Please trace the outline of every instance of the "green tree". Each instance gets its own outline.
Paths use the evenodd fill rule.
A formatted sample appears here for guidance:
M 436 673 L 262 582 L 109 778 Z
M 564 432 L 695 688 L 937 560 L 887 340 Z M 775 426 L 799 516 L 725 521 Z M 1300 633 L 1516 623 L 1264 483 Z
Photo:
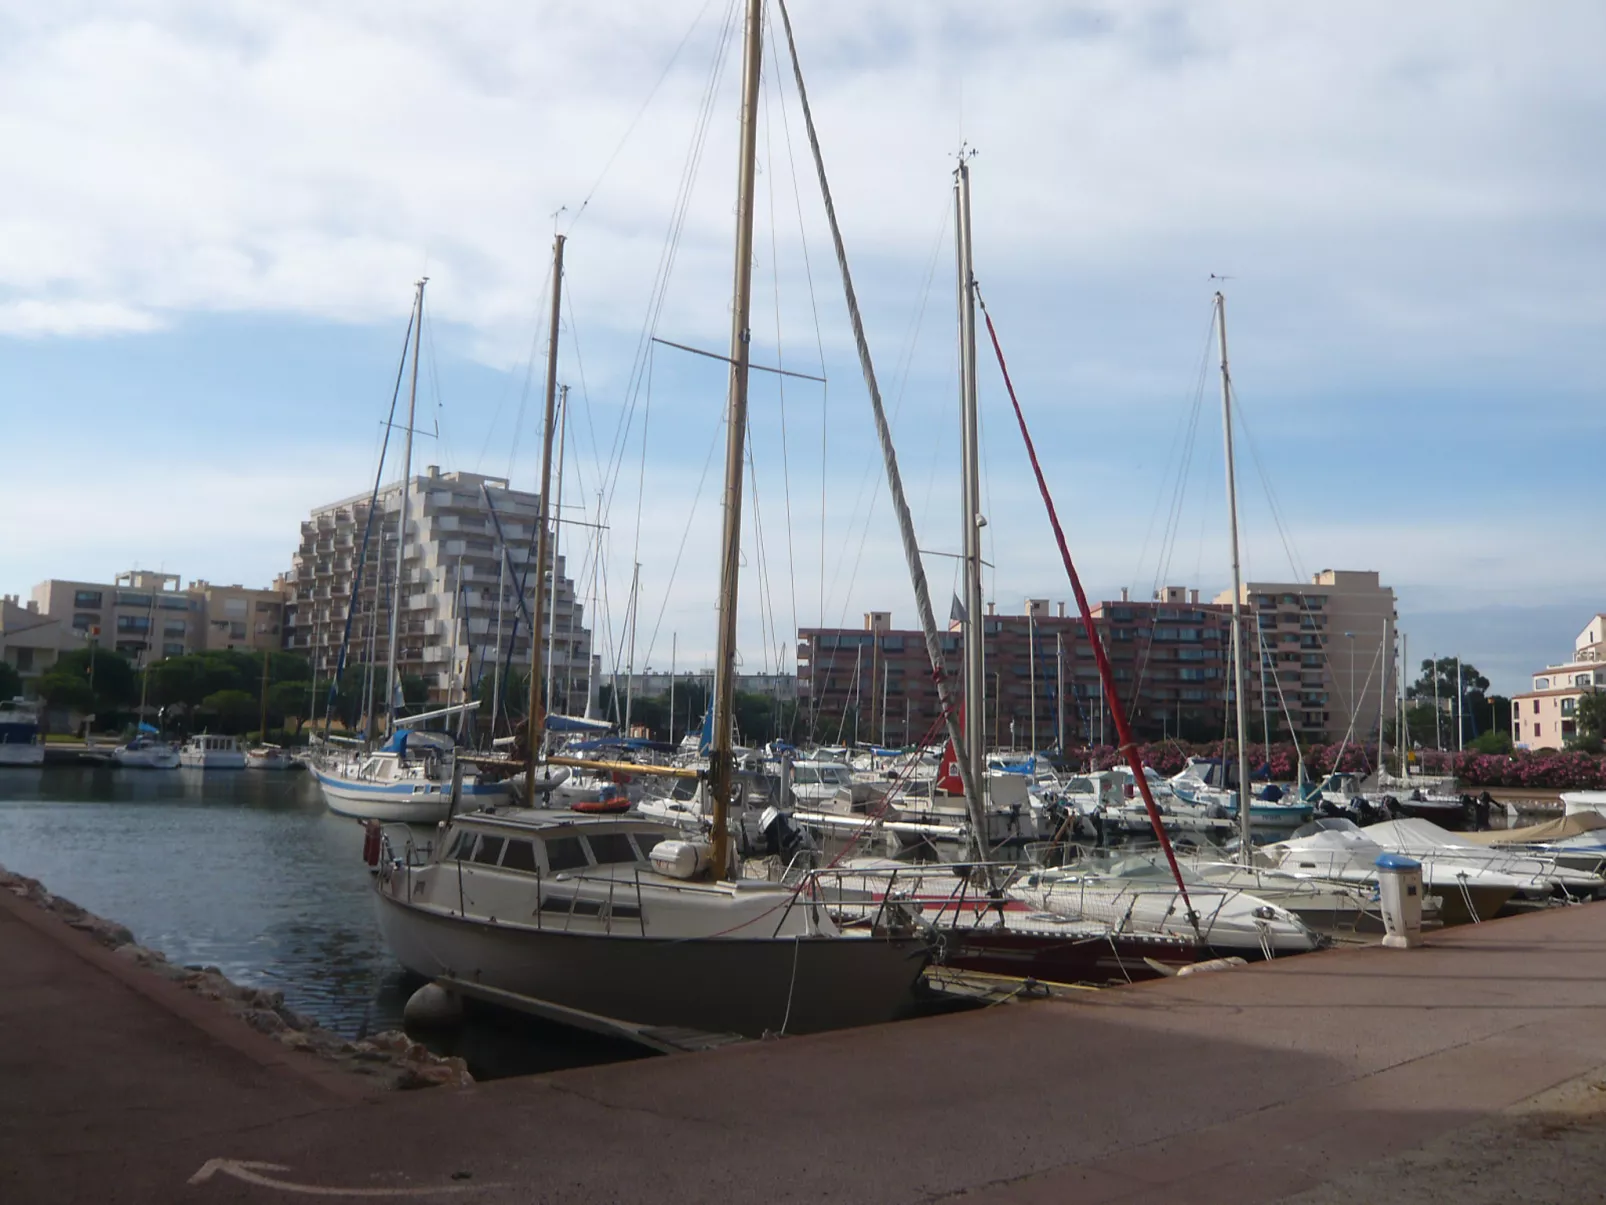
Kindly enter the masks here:
M 1572 742 L 1573 747 L 1599 754 L 1606 743 L 1606 692 L 1592 691 L 1578 700 L 1575 713 L 1577 732 Z
M 94 707 L 94 697 L 86 677 L 74 672 L 53 669 L 40 677 L 36 684 L 36 694 L 49 708 L 74 710 L 83 713 L 90 713 Z
M 292 716 L 296 720 L 295 732 L 298 736 L 303 723 L 307 717 L 311 698 L 309 681 L 281 681 L 270 686 L 268 693 L 268 710 L 270 723 L 283 727 Z
M 9 663 L 0 660 L 0 700 L 8 700 L 21 696 L 23 689 L 21 674 Z
M 1457 688 L 1457 658 L 1445 657 L 1437 660 L 1425 659 L 1421 662 L 1418 680 L 1407 688 L 1407 698 L 1432 701 L 1435 697 L 1454 700 Z M 1474 695 L 1481 701 L 1491 683 L 1470 662 L 1460 661 L 1460 685 L 1470 700 Z
M 207 696 L 202 702 L 200 710 L 202 716 L 212 721 L 221 732 L 229 734 L 239 734 L 251 727 L 258 717 L 258 700 L 250 693 L 238 690 L 222 690 Z
M 1503 729 L 1492 729 L 1483 733 L 1468 744 L 1467 748 L 1478 753 L 1501 755 L 1512 753 L 1513 743 L 1510 731 Z
M 59 656 L 51 672 L 79 677 L 93 690 L 89 706 L 80 709 L 103 715 L 137 703 L 139 690 L 138 673 L 130 661 L 121 654 L 96 647 L 70 651 Z

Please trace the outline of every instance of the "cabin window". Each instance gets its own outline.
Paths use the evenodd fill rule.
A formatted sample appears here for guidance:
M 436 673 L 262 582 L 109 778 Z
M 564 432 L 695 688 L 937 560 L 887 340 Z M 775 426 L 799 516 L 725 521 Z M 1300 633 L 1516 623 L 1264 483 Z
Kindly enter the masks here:
M 794 766 L 793 773 L 793 784 L 818 784 L 820 780 L 818 773 L 812 767 Z
M 477 836 L 473 831 L 459 831 L 446 856 L 447 860 L 460 859 L 467 857 Z
M 638 860 L 638 855 L 627 834 L 623 833 L 591 834 L 588 840 L 595 862 L 599 865 L 634 862 Z
M 499 861 L 505 842 L 503 837 L 486 834 L 481 837 L 479 845 L 472 859 L 475 863 L 494 865 Z
M 538 871 L 533 846 L 529 841 L 519 840 L 508 840 L 502 860 L 502 868 L 533 873 Z
M 549 871 L 554 872 L 585 868 L 589 864 L 580 838 L 576 837 L 549 838 L 545 842 L 547 864 Z

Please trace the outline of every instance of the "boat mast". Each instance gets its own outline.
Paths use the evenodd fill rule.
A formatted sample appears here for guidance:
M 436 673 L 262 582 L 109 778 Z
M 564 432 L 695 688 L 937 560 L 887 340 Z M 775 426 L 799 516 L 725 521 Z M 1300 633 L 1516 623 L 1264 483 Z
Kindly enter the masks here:
M 1035 672 L 1035 653 L 1036 647 L 1034 615 L 1028 609 L 1028 630 L 1029 646 L 1028 650 L 1029 720 L 1030 734 L 1028 740 L 1029 752 L 1036 753 L 1036 732 L 1037 706 Z
M 564 235 L 556 235 L 554 240 L 548 352 L 547 356 L 541 475 L 538 503 L 536 565 L 539 573 L 546 569 L 549 551 L 549 492 L 551 484 L 552 448 L 557 389 L 556 385 L 562 281 Z M 533 598 L 530 626 L 531 652 L 528 685 L 529 689 L 526 729 L 526 797 L 533 805 L 537 760 L 545 718 L 541 694 L 542 682 L 542 645 L 544 593 L 539 576 Z
M 403 605 L 405 549 L 410 510 L 410 471 L 415 415 L 426 277 L 416 283 L 413 359 L 411 369 L 407 425 L 404 434 L 404 457 L 400 488 L 400 504 L 398 516 L 396 565 L 388 628 L 387 673 L 387 702 L 388 732 L 395 729 L 396 700 L 400 686 L 397 658 L 400 609 Z
M 554 638 L 549 644 L 545 689 L 546 705 L 551 708 L 554 692 L 556 659 L 555 642 L 559 575 L 558 567 L 561 526 L 562 491 L 567 410 L 568 385 L 562 385 L 559 390 L 558 445 L 555 492 L 552 527 L 552 547 L 550 568 L 552 577 L 548 607 Z M 572 640 L 568 656 L 572 656 Z M 568 704 L 566 691 L 565 710 Z
M 638 561 L 634 566 L 627 615 L 629 631 L 627 654 L 624 723 L 625 736 L 629 736 L 633 713 L 634 679 L 634 660 L 636 649 L 637 625 L 637 612 L 639 597 L 639 575 L 640 565 Z
M 269 667 L 270 649 L 265 645 L 262 651 L 263 667 L 260 689 L 259 743 L 266 746 L 267 700 L 267 694 L 269 682 Z M 144 699 L 144 692 L 142 686 L 141 711 L 143 719 Z
M 493 682 L 490 733 L 493 743 L 496 738 L 496 726 L 500 717 L 501 689 L 501 651 L 503 631 L 506 568 L 507 564 L 506 543 L 500 541 L 500 553 L 498 575 L 498 592 L 495 648 L 497 653 L 493 659 Z
M 709 770 L 712 800 L 713 869 L 718 878 L 730 872 L 728 821 L 733 782 L 732 718 L 741 532 L 742 484 L 747 428 L 751 290 L 757 115 L 762 59 L 763 0 L 749 0 L 746 5 L 731 338 L 718 632 Z
M 1062 762 L 1066 753 L 1065 738 L 1064 666 L 1063 655 L 1063 632 L 1056 632 L 1056 747 L 1057 753 Z
M 1230 375 L 1227 348 L 1224 295 L 1219 291 L 1214 295 L 1221 362 L 1221 376 L 1227 491 L 1230 527 L 1233 588 L 1231 610 L 1233 674 L 1239 781 L 1237 793 L 1241 859 L 1248 865 L 1252 857 L 1250 781 L 1248 767 L 1244 659 L 1241 615 L 1243 598 L 1233 442 Z
M 960 351 L 962 486 L 962 554 L 964 570 L 964 749 L 955 752 L 969 766 L 972 789 L 982 791 L 985 736 L 985 699 L 981 543 L 981 530 L 985 523 L 980 504 L 975 337 L 975 297 L 971 234 L 970 183 L 968 153 L 961 151 L 955 173 L 955 189 Z M 986 833 L 984 829 L 973 834 L 978 853 L 985 854 Z M 979 798 L 972 803 L 972 816 L 984 816 L 985 800 Z

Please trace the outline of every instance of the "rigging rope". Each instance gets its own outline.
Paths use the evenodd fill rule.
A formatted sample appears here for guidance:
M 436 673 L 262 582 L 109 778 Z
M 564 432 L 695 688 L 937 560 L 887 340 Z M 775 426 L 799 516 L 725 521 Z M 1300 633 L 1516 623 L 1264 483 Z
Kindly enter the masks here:
M 832 198 L 785 0 L 777 0 L 826 216 L 832 238 L 863 377 L 868 390 L 905 558 L 910 572 L 918 612 L 945 727 L 957 750 L 965 745 L 946 672 L 941 641 L 932 610 L 927 582 L 904 490 L 889 425 L 876 376 Z M 984 799 L 968 758 L 957 759 L 971 816 L 972 842 L 979 855 L 985 856 L 986 824 Z
M 1192 905 L 1170 841 L 1153 798 L 1149 783 L 1118 692 L 1107 654 L 1095 628 L 1088 599 L 1074 565 L 1055 506 L 1009 374 L 993 322 L 977 285 L 976 295 L 1048 516 L 1108 698 L 1122 753 L 1131 768 L 1151 824 L 1159 840 L 1195 931 L 1199 935 L 1198 917 Z

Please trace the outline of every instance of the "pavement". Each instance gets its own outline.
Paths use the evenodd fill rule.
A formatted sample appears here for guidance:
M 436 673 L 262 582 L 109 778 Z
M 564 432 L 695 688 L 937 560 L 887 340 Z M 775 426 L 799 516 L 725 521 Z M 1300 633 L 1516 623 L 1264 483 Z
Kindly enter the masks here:
M 207 1002 L 130 964 L 31 904 L 0 896 L 0 1202 L 263 1202 L 315 1196 L 479 1202 L 868 1202 L 1249 1204 L 1287 1199 L 1371 1201 L 1357 1178 L 1456 1139 L 1484 1150 L 1516 1111 L 1567 1084 L 1586 1095 L 1606 1065 L 1606 907 L 1576 907 L 1437 933 L 1422 950 L 1342 949 L 1237 970 L 872 1028 L 443 1089 L 387 1094 L 267 1039 Z M 1539 1139 L 1509 1170 L 1519 1178 L 1555 1160 Z M 1435 1199 L 1430 1163 L 1407 1199 Z M 1606 1129 L 1583 1129 L 1577 1142 L 1606 1151 Z

